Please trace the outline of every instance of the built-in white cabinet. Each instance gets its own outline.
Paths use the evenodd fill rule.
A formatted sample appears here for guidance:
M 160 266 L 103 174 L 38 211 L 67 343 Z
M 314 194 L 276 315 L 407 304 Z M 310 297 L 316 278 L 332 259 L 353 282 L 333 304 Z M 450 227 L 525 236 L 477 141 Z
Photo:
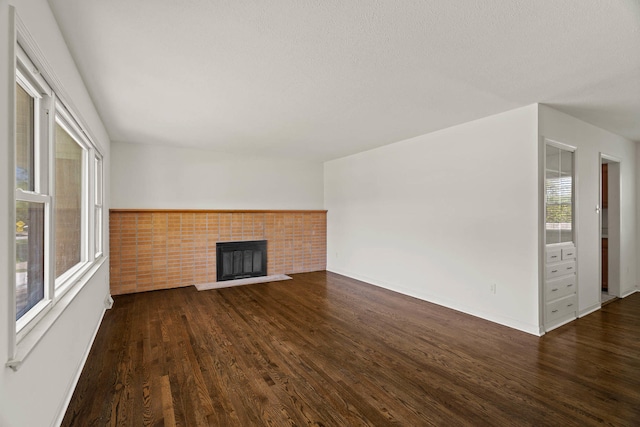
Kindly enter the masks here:
M 544 312 L 545 328 L 547 331 L 577 318 L 578 311 L 577 296 L 576 251 L 574 243 L 567 243 L 566 246 L 559 247 L 555 246 L 547 247 L 545 271 L 544 302 Z
M 545 141 L 544 205 L 545 203 L 544 240 L 545 253 L 544 258 L 542 299 L 543 307 L 542 313 L 545 332 L 578 318 L 578 281 L 577 270 L 578 254 L 575 238 L 575 177 L 574 164 L 575 148 L 550 141 Z

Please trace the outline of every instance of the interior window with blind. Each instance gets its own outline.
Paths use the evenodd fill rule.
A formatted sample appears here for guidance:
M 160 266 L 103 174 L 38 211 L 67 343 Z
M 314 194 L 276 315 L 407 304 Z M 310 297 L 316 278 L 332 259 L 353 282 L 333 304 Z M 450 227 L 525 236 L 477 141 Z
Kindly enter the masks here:
M 546 244 L 573 242 L 573 175 L 574 153 L 547 143 L 546 149 L 545 194 L 546 199 L 545 210 L 545 222 Z

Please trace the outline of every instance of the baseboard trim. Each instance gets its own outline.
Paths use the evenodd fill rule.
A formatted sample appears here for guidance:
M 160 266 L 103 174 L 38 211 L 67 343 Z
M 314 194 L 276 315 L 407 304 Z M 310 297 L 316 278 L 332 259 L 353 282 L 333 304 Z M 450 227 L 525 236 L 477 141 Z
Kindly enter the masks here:
M 578 318 L 575 317 L 571 317 L 564 320 L 558 323 L 553 323 L 548 326 L 545 326 L 546 332 L 549 332 L 574 321 Z
M 70 383 L 67 391 L 67 395 L 60 408 L 58 414 L 52 427 L 59 427 L 62 423 L 76 387 L 81 375 L 100 327 L 107 309 L 104 308 L 88 345 L 79 364 L 76 374 Z
M 638 289 L 632 289 L 632 290 L 627 292 L 623 294 L 622 294 L 620 298 L 625 298 L 637 292 L 640 292 L 640 290 Z
M 434 304 L 438 305 L 479 318 L 536 336 L 540 337 L 543 333 L 539 325 L 534 325 L 526 324 L 517 320 L 494 314 L 458 304 L 454 301 L 446 300 L 430 294 L 416 292 L 391 283 L 376 280 L 372 278 L 345 270 L 332 268 L 332 269 L 327 268 L 328 271 L 361 281 L 371 285 L 409 296 Z
M 601 307 L 602 307 L 600 303 L 592 305 L 592 306 L 585 309 L 581 310 L 578 317 L 581 318 L 590 314 L 601 309 Z

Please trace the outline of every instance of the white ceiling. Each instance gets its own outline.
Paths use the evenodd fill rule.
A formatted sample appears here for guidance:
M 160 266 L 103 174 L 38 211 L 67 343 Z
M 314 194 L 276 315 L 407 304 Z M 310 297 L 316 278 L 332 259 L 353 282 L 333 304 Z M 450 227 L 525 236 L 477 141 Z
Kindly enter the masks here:
M 230 152 L 324 160 L 333 159 L 536 102 L 544 103 L 635 141 L 640 141 L 640 1 L 631 0 L 402 0 L 280 0 L 260 2 L 252 0 L 49 0 L 52 8 L 91 95 L 113 141 L 181 145 Z

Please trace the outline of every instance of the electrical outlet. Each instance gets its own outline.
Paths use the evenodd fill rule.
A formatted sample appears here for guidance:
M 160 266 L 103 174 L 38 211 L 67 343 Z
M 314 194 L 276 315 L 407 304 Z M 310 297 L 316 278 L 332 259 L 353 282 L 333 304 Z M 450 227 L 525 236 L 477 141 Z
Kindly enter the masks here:
M 495 283 L 490 285 L 490 290 L 492 294 L 496 294 L 497 290 L 497 286 Z

